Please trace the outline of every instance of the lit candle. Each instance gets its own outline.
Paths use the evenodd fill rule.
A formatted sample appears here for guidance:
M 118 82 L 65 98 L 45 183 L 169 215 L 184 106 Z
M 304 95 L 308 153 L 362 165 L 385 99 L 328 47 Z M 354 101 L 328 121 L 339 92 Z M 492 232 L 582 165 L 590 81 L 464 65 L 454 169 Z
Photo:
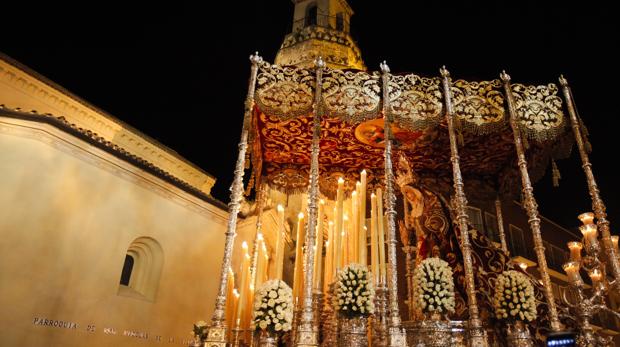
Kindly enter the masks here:
M 563 268 L 567 275 L 570 283 L 574 285 L 579 285 L 583 284 L 583 282 L 579 273 L 579 270 L 580 266 L 578 262 L 571 261 L 564 264 Z
M 578 218 L 584 225 L 587 224 L 592 224 L 594 219 L 594 214 L 591 212 L 587 212 L 579 215 Z
M 350 250 L 349 246 L 351 245 L 351 235 L 349 229 L 349 218 L 347 214 L 343 214 L 343 233 L 342 231 L 343 238 L 343 246 L 342 250 L 343 254 L 343 261 L 342 265 L 343 267 L 347 265 L 351 262 L 350 257 Z
M 359 261 L 361 265 L 367 265 L 367 245 L 366 216 L 366 202 L 367 180 L 367 174 L 365 170 L 362 170 L 360 177 L 360 183 L 358 196 L 359 202 L 359 230 L 360 234 L 359 241 L 360 246 L 359 253 Z
M 335 239 L 336 242 L 335 247 L 335 264 L 337 270 L 341 267 L 342 259 L 341 251 L 342 247 L 341 237 L 343 230 L 343 214 L 344 192 L 344 180 L 341 176 L 338 180 L 337 197 L 336 205 L 335 228 L 335 233 L 337 236 Z
M 227 325 L 229 328 L 234 320 L 235 310 L 234 294 L 235 290 L 234 275 L 233 269 L 229 267 L 227 277 L 227 288 L 226 313 L 226 319 Z
M 601 282 L 603 276 L 601 271 L 597 268 L 594 268 L 593 270 L 588 273 L 594 285 L 595 285 Z
M 334 236 L 333 229 L 333 222 L 329 220 L 328 225 L 328 238 L 326 242 L 326 253 L 325 266 L 323 286 L 324 288 L 324 292 L 327 292 L 331 283 L 332 279 L 333 261 L 333 240 Z
M 597 228 L 595 224 L 590 223 L 580 226 L 579 228 L 582 233 L 583 234 L 586 241 L 586 245 L 589 247 L 595 247 L 598 245 L 597 236 Z
M 323 242 L 323 213 L 324 201 L 321 199 L 319 202 L 318 218 L 317 231 L 317 236 L 316 240 L 315 251 L 313 279 L 313 287 L 316 291 L 321 289 L 322 266 Z
M 264 246 L 264 238 L 261 232 L 257 236 L 257 245 L 258 249 L 257 252 L 256 267 L 255 269 L 256 273 L 253 286 L 258 287 L 262 284 L 263 280 L 262 276 L 264 271 L 265 264 L 264 263 L 264 254 L 263 250 Z
M 248 301 L 247 301 L 249 293 L 248 292 L 248 282 L 250 262 L 250 257 L 248 253 L 248 246 L 245 240 L 242 244 L 243 254 L 243 261 L 241 267 L 241 279 L 239 289 L 239 296 L 240 294 L 239 302 L 237 306 L 237 310 L 235 320 L 239 325 L 243 319 L 244 307 Z
M 377 188 L 377 208 L 378 236 L 379 258 L 380 281 L 385 284 L 386 276 L 385 246 L 384 225 L 383 203 L 382 192 L 381 188 Z
M 351 262 L 357 263 L 359 264 L 359 240 L 360 235 L 359 228 L 359 213 L 358 192 L 353 190 L 351 198 L 351 211 L 352 215 L 351 226 L 351 231 L 352 239 L 350 245 L 352 252 L 351 256 L 352 258 Z
M 234 288 L 233 291 L 234 296 L 233 297 L 232 308 L 233 306 L 233 313 L 231 322 L 229 322 L 229 326 L 231 330 L 237 325 L 240 324 L 240 319 L 236 319 L 236 313 L 238 309 L 239 304 L 240 294 L 236 288 Z
M 371 266 L 373 277 L 375 280 L 375 286 L 378 282 L 379 275 L 379 258 L 378 250 L 377 223 L 377 211 L 376 196 L 373 192 L 371 195 Z
M 619 254 L 619 248 L 618 244 L 619 240 L 619 236 L 618 235 L 615 235 L 611 236 L 611 241 L 613 245 L 616 255 L 617 257 Z
M 582 243 L 580 242 L 576 242 L 572 241 L 574 242 L 568 242 L 568 247 L 570 251 L 570 260 L 574 262 L 580 262 L 581 260 L 581 251 L 583 247 Z
M 305 238 L 304 215 L 301 211 L 298 215 L 297 237 L 296 242 L 296 252 L 294 272 L 293 292 L 294 298 L 298 298 L 301 293 L 303 286 L 303 245 Z
M 285 224 L 284 208 L 281 204 L 277 206 L 278 216 L 278 222 L 279 220 L 278 228 L 276 232 L 276 249 L 275 264 L 276 268 L 275 273 L 275 279 L 281 280 L 283 271 L 284 253 Z

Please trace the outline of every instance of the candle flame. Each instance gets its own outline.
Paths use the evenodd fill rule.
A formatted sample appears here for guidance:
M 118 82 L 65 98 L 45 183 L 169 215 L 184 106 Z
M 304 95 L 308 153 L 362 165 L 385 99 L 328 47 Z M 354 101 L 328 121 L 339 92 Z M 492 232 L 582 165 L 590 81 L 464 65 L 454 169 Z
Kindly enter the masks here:
M 237 289 L 238 288 L 234 288 L 233 290 L 233 294 L 238 298 L 240 295 Z
M 304 213 L 303 212 L 299 212 L 298 217 L 298 219 L 303 219 L 304 217 Z
M 333 226 L 334 222 L 333 224 L 333 221 L 329 221 L 328 224 L 329 226 Z
M 245 241 L 243 241 L 242 246 L 242 248 L 247 250 L 248 246 L 247 242 Z
M 365 169 L 361 171 L 362 176 L 363 175 L 366 175 L 366 170 Z
M 347 220 L 349 219 L 347 214 L 344 214 L 343 218 L 345 221 L 349 221 Z
M 260 241 L 264 240 L 263 239 L 263 237 L 262 233 L 258 233 L 257 235 L 257 239 Z
M 325 201 L 322 199 L 320 199 L 319 202 L 321 205 L 325 204 Z
M 344 179 L 341 177 L 338 178 L 338 183 L 339 185 L 344 184 Z
M 371 198 L 376 198 L 376 196 L 374 192 L 372 193 L 371 194 Z
M 279 212 L 283 212 L 284 211 L 284 207 L 280 204 L 277 205 L 277 209 Z
M 355 191 L 352 192 L 352 197 L 353 197 L 357 196 L 357 192 Z
M 357 187 L 361 186 L 361 182 L 359 181 L 356 182 L 356 187 Z

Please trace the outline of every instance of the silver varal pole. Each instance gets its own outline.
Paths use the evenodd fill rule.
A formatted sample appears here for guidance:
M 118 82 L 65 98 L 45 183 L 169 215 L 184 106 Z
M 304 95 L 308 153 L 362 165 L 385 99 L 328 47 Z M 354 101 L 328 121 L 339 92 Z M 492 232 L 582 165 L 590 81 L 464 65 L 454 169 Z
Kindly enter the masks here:
M 250 124 L 251 114 L 254 103 L 253 98 L 256 82 L 258 69 L 258 65 L 262 62 L 262 58 L 257 53 L 250 56 L 251 66 L 251 74 L 245 104 L 244 116 L 241 137 L 238 147 L 238 156 L 234 173 L 234 179 L 230 189 L 231 193 L 229 207 L 229 215 L 225 240 L 224 255 L 220 275 L 220 281 L 219 288 L 211 323 L 208 329 L 206 345 L 210 347 L 226 347 L 226 332 L 225 317 L 227 274 L 228 269 L 230 268 L 237 223 L 237 219 L 243 192 L 243 181 L 245 162 Z

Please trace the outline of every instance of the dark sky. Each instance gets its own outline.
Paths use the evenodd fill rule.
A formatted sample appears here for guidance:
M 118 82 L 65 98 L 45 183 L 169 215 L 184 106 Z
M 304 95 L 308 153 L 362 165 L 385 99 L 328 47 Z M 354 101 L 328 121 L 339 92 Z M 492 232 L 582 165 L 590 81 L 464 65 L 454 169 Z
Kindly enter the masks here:
M 218 178 L 213 193 L 215 197 L 227 201 L 234 164 L 249 70 L 248 55 L 257 49 L 267 61 L 272 61 L 283 38 L 291 27 L 293 4 L 288 1 L 233 1 L 203 2 L 198 6 L 174 2 L 129 8 L 109 4 L 64 7 L 55 2 L 45 7 L 5 9 L 3 21 L 5 30 L 0 50 L 171 148 Z M 386 59 L 392 70 L 434 75 L 442 64 L 447 65 L 454 77 L 478 80 L 495 78 L 505 68 L 516 82 L 539 83 L 555 82 L 563 72 L 571 84 L 581 115 L 591 131 L 594 170 L 609 210 L 612 228 L 620 215 L 620 185 L 616 168 L 618 130 L 617 53 L 619 46 L 617 13 L 594 2 L 488 1 L 460 1 L 456 4 L 440 1 L 358 1 L 350 1 L 356 13 L 352 20 L 352 30 L 369 68 L 377 69 L 380 61 Z M 560 188 L 552 188 L 549 174 L 535 185 L 535 190 L 543 215 L 569 226 L 576 226 L 576 214 L 591 209 L 585 182 L 577 155 L 558 163 L 563 177 Z

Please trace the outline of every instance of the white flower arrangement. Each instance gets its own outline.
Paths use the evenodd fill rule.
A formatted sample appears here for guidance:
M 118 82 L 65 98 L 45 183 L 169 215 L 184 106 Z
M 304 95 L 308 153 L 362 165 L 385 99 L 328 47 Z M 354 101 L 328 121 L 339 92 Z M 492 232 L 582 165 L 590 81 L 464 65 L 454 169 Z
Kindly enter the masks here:
M 497 319 L 508 319 L 526 321 L 530 322 L 537 318 L 536 305 L 533 287 L 528 277 L 522 273 L 512 270 L 504 272 L 497 277 L 493 302 Z
M 371 279 L 370 274 L 367 267 L 357 264 L 350 264 L 338 272 L 337 279 L 335 286 L 334 305 L 337 312 L 349 318 L 358 317 L 367 317 L 374 312 L 374 303 L 375 291 Z
M 414 283 L 414 299 L 417 307 L 426 313 L 454 313 L 455 307 L 453 273 L 448 263 L 438 258 L 427 258 L 421 262 L 415 270 L 413 279 Z
M 252 325 L 254 329 L 268 330 L 273 333 L 281 333 L 291 330 L 293 315 L 293 309 L 292 290 L 286 283 L 280 280 L 271 280 L 262 284 L 256 292 L 255 297 Z

